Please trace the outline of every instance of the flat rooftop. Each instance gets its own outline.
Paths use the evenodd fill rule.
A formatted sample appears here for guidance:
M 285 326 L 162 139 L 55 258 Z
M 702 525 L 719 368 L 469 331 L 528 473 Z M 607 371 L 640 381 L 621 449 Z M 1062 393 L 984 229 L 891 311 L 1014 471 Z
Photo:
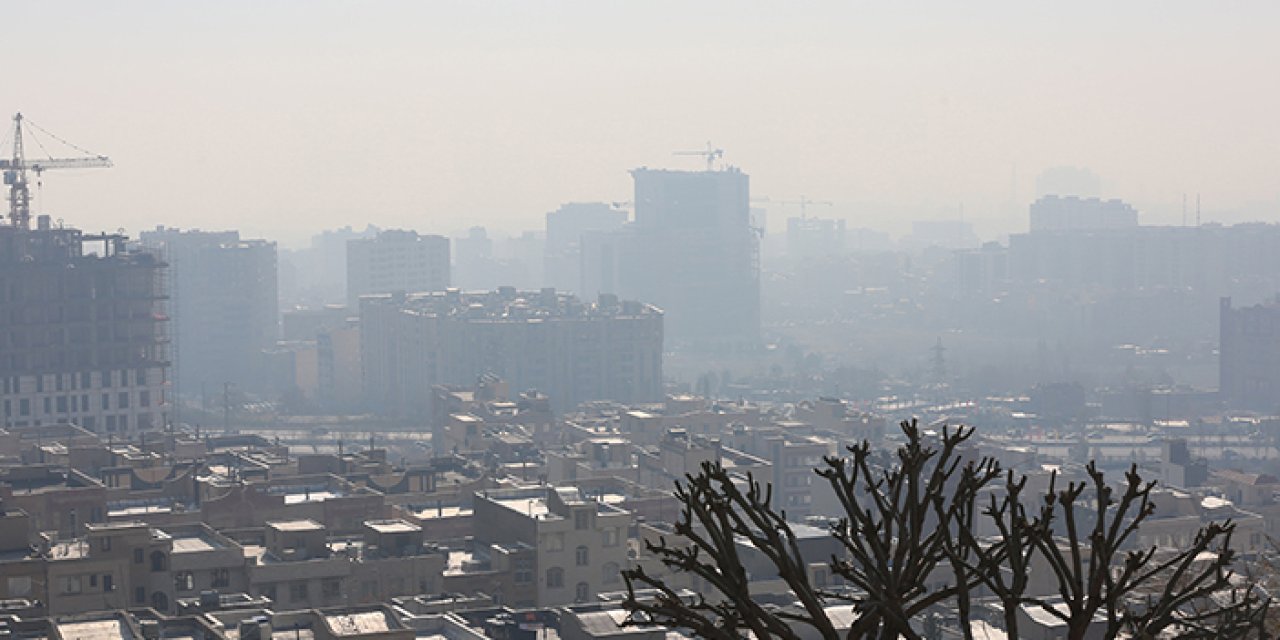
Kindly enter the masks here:
M 430 519 L 443 518 L 462 517 L 474 515 L 472 508 L 453 505 L 451 506 L 447 505 L 442 507 L 428 506 L 416 506 L 412 507 L 414 516 L 420 519 Z
M 529 498 L 504 498 L 492 499 L 494 503 L 509 509 L 537 519 L 560 519 L 559 515 L 552 513 L 545 498 L 533 497 Z
M 324 616 L 326 624 L 336 636 L 364 636 L 369 634 L 384 633 L 403 628 L 386 613 L 380 610 L 372 611 L 328 614 Z
M 303 532 L 324 530 L 325 526 L 313 520 L 305 519 L 307 520 L 297 520 L 268 522 L 266 526 L 282 532 Z
M 377 533 L 388 534 L 421 532 L 421 527 L 403 520 L 396 519 L 392 520 L 387 520 L 369 521 L 364 524 Z
M 217 540 L 205 534 L 189 533 L 183 533 L 172 536 L 172 552 L 176 554 L 179 553 L 190 553 L 211 551 L 219 549 L 226 548 L 223 544 Z
M 131 639 L 136 638 L 128 625 L 118 618 L 64 622 L 55 624 L 61 638 L 73 638 L 77 640 L 108 640 Z

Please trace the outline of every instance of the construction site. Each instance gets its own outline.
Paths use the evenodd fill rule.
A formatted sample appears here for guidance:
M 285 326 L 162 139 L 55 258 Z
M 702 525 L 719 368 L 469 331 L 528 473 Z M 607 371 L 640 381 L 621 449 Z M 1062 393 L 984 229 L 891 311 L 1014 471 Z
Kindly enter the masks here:
M 8 210 L 0 224 L 0 381 L 0 424 L 9 428 L 71 423 L 113 438 L 128 439 L 137 433 L 161 428 L 168 423 L 168 370 L 169 366 L 164 263 L 151 253 L 132 250 L 121 233 L 87 234 L 78 229 L 55 224 L 50 215 L 32 215 L 31 177 L 39 188 L 44 171 L 56 169 L 84 169 L 112 166 L 108 157 L 88 154 L 69 158 L 28 159 L 24 151 L 24 119 L 20 113 L 14 117 L 11 157 L 0 162 L 8 192 Z

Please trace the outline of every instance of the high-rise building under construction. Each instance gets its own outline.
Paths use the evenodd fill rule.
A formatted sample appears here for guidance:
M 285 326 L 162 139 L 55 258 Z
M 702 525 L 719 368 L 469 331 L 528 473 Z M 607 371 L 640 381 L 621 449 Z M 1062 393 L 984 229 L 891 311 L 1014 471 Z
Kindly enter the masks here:
M 8 428 L 72 422 L 98 433 L 123 438 L 163 427 L 169 420 L 167 318 L 163 312 L 165 264 L 155 254 L 128 249 L 122 234 L 85 235 L 79 229 L 52 227 L 47 216 L 41 216 L 35 230 L 16 225 L 0 225 L 0 423 Z
M 750 221 L 749 176 L 734 167 L 721 170 L 681 171 L 638 169 L 631 171 L 635 182 L 635 218 L 626 250 L 622 252 L 618 276 L 618 295 L 655 304 L 665 312 L 666 334 L 674 341 L 713 342 L 749 342 L 757 338 L 760 326 L 758 236 Z

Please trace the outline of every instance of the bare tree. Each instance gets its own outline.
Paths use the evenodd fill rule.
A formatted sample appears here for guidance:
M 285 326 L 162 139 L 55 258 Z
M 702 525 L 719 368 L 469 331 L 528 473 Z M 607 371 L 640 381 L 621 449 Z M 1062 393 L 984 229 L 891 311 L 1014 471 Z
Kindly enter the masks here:
M 676 484 L 676 496 L 684 507 L 674 531 L 679 540 L 646 541 L 646 549 L 671 570 L 696 574 L 711 590 L 688 599 L 639 567 L 624 572 L 633 619 L 687 629 L 708 638 L 797 638 L 796 625 L 810 626 L 823 638 L 920 638 L 913 621 L 940 604 L 954 606 L 962 633 L 971 638 L 972 599 L 979 588 L 992 595 L 1003 609 L 1002 622 L 1010 638 L 1018 638 L 1018 609 L 1035 606 L 1064 622 L 1072 639 L 1084 638 L 1097 619 L 1105 619 L 1108 639 L 1124 633 L 1144 639 L 1172 630 L 1182 637 L 1242 638 L 1267 636 L 1263 624 L 1269 603 L 1232 573 L 1231 523 L 1211 523 L 1200 530 L 1191 546 L 1162 554 L 1155 548 L 1133 549 L 1134 534 L 1155 509 L 1150 496 L 1155 483 L 1143 482 L 1133 466 L 1118 496 L 1092 462 L 1086 480 L 1057 491 L 1055 475 L 1038 508 L 1024 501 L 1026 480 L 987 458 L 966 460 L 962 445 L 972 437 L 973 429 L 943 429 L 935 449 L 914 420 L 900 425 L 907 442 L 888 460 L 864 443 L 849 447 L 847 458 L 828 457 L 816 472 L 829 483 L 846 512 L 830 529 L 846 553 L 828 560 L 832 573 L 840 576 L 854 589 L 835 593 L 813 586 L 786 514 L 770 505 L 770 489 L 749 477 L 744 490 L 722 466 L 711 462 Z M 751 594 L 751 580 L 739 556 L 739 542 L 763 552 L 798 601 L 798 608 L 762 606 Z M 1053 599 L 1028 595 L 1028 577 L 1035 562 L 1051 570 L 1059 591 Z M 841 633 L 827 617 L 827 607 L 847 603 L 856 614 L 851 628 Z M 997 533 L 987 540 L 974 534 L 983 518 Z M 640 598 L 637 590 L 651 590 L 657 596 Z
M 873 453 L 868 441 L 848 448 L 850 458 L 827 457 L 826 468 L 817 471 L 831 486 L 847 514 L 832 527 L 832 533 L 844 546 L 848 558 L 832 558 L 832 569 L 862 593 L 848 598 L 859 615 L 854 627 L 855 637 L 918 637 L 909 622 L 931 607 L 954 598 L 967 617 L 970 590 L 977 579 L 962 562 L 947 562 L 964 554 L 948 555 L 947 543 L 960 529 L 973 526 L 975 500 L 980 490 L 1000 474 L 998 463 L 989 459 L 970 463 L 956 476 L 962 462 L 959 447 L 974 434 L 972 429 L 943 430 L 940 451 L 927 447 L 915 421 L 901 424 L 908 442 L 897 451 L 896 463 L 886 468 L 873 464 Z M 937 589 L 939 565 L 951 570 L 950 579 Z
M 671 545 L 664 536 L 656 543 L 646 541 L 646 549 L 657 556 L 666 567 L 696 575 L 714 588 L 721 598 L 710 600 L 701 595 L 689 602 L 659 578 L 648 575 L 641 566 L 623 572 L 629 595 L 627 605 L 632 611 L 646 614 L 645 619 L 690 630 L 704 638 L 739 639 L 748 630 L 757 638 L 800 638 L 791 627 L 797 623 L 812 626 L 825 638 L 837 637 L 836 630 L 826 615 L 822 595 L 809 583 L 806 564 L 800 553 L 794 533 L 783 512 L 775 511 L 770 505 L 771 489 L 748 477 L 746 492 L 738 487 L 733 477 L 719 464 L 705 462 L 698 475 L 688 475 L 685 483 L 677 483 L 675 494 L 684 507 L 673 531 L 691 544 L 684 546 Z M 751 597 L 750 580 L 739 555 L 737 540 L 746 540 L 770 559 L 781 577 L 803 605 L 803 615 L 765 607 Z M 657 591 L 653 600 L 641 600 L 634 597 L 637 584 Z

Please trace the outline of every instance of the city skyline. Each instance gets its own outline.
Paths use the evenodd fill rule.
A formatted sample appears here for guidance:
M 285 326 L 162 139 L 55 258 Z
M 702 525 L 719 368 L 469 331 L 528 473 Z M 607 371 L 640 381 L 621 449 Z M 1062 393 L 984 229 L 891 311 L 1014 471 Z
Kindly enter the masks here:
M 1062 12 L 1007 3 L 979 8 L 934 5 L 928 10 L 827 5 L 798 17 L 774 7 L 556 4 L 309 5 L 307 10 L 233 3 L 215 14 L 188 7 L 143 3 L 109 9 L 82 3 L 75 12 L 31 6 L 15 8 L 15 48 L 42 52 L 34 62 L 17 66 L 9 105 L 65 139 L 114 158 L 115 169 L 50 175 L 33 208 L 86 229 L 122 227 L 135 234 L 158 223 L 207 229 L 235 228 L 297 247 L 321 229 L 364 224 L 450 234 L 466 227 L 456 219 L 508 231 L 537 228 L 540 217 L 565 202 L 625 200 L 630 191 L 627 171 L 637 167 L 698 169 L 701 160 L 671 154 L 712 144 L 727 151 L 723 160 L 754 175 L 754 193 L 780 201 L 804 195 L 836 203 L 821 215 L 901 233 L 912 219 L 966 218 L 985 238 L 1023 229 L 1037 174 L 1054 166 L 1087 166 L 1102 178 L 1102 195 L 1133 203 L 1146 224 L 1179 224 L 1183 194 L 1202 196 L 1205 221 L 1276 220 L 1280 135 L 1268 124 L 1280 101 L 1280 91 L 1263 79 L 1278 47 L 1268 37 L 1276 9 L 1259 3 L 1207 8 L 1190 3 L 1084 4 Z M 771 227 L 779 228 L 794 210 L 770 205 Z

